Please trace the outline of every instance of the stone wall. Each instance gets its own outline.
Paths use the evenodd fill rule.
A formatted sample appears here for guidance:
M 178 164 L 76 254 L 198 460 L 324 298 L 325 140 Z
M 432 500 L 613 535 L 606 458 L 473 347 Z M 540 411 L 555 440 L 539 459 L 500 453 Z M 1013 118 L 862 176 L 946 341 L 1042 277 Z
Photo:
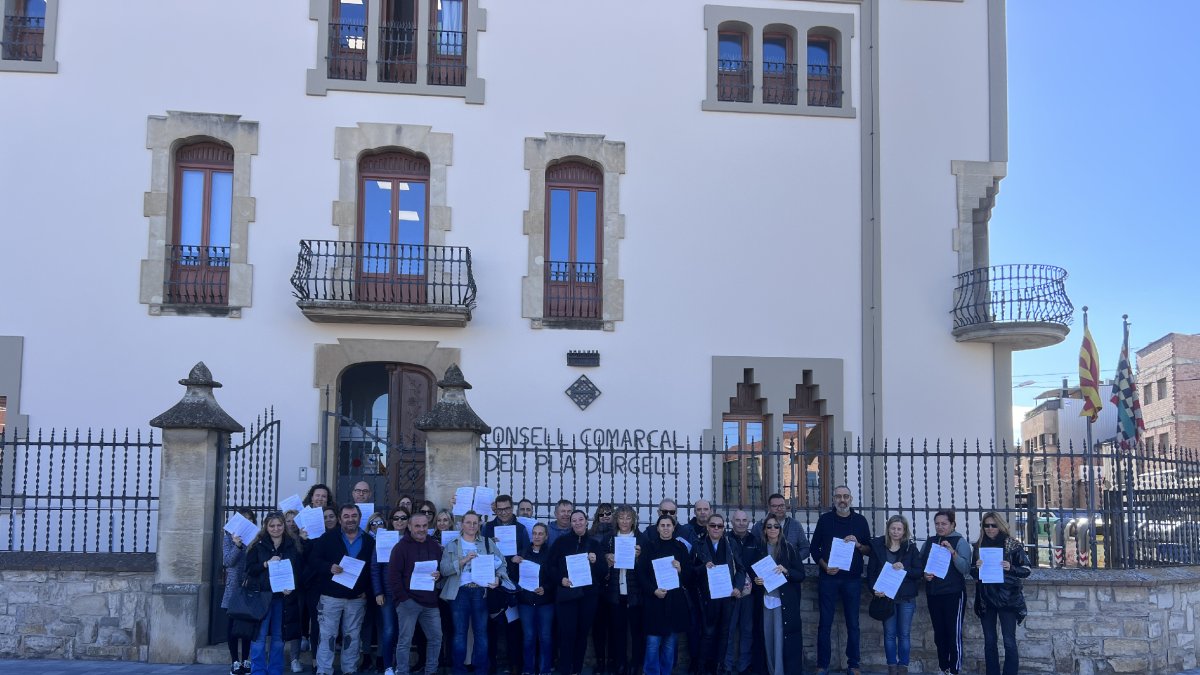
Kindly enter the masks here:
M 148 657 L 149 633 L 147 605 L 154 579 L 155 554 L 0 553 L 0 658 L 102 659 L 128 661 L 146 661 Z

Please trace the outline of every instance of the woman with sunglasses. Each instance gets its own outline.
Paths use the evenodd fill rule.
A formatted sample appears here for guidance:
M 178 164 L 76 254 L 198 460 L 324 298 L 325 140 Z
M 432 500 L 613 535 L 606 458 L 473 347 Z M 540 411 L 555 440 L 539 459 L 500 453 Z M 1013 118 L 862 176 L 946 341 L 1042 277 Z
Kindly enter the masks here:
M 610 606 L 606 600 L 607 593 L 600 593 L 595 616 L 593 621 L 592 640 L 595 663 L 593 671 L 595 675 L 608 675 L 613 672 L 612 657 L 608 654 L 610 618 Z M 614 509 L 611 503 L 601 503 L 596 510 L 593 522 L 589 530 L 589 535 L 603 550 L 603 545 L 613 532 L 613 523 Z
M 284 669 L 285 641 L 298 639 L 300 635 L 301 614 L 298 594 L 291 589 L 273 593 L 269 610 L 260 623 L 259 631 L 251 645 L 250 655 L 252 675 L 282 675 Z M 271 590 L 269 578 L 270 564 L 287 560 L 292 564 L 292 587 L 298 586 L 302 561 L 296 542 L 287 530 L 283 512 L 273 511 L 265 517 L 260 532 L 246 554 L 246 572 L 249 584 L 266 591 Z M 271 641 L 269 655 L 267 651 L 266 641 L 269 636 Z
M 798 675 L 803 672 L 803 658 L 801 628 L 801 587 L 805 574 L 803 563 L 796 549 L 783 538 L 780 519 L 773 513 L 767 515 L 763 522 L 763 537 L 767 555 L 776 563 L 775 570 L 785 577 L 786 582 L 772 591 L 766 592 L 763 578 L 754 573 L 752 567 L 750 572 L 754 577 L 754 584 L 762 589 L 763 606 L 762 615 L 767 668 L 769 675 Z
M 637 528 L 637 515 L 633 508 L 623 505 L 616 509 L 613 519 L 615 523 L 614 530 L 601 545 L 608 570 L 608 580 L 601 596 L 601 604 L 608 606 L 608 650 L 610 672 L 620 675 L 633 675 L 645 660 L 645 637 L 643 632 L 642 601 L 642 590 L 636 570 L 636 562 L 640 558 L 642 537 Z M 634 538 L 635 569 L 616 569 L 615 564 L 615 552 L 617 538 Z M 632 641 L 632 658 L 628 657 L 627 647 Z
M 387 553 L 381 558 L 378 544 L 370 571 L 373 588 L 377 590 L 374 599 L 374 607 L 368 607 L 368 611 L 377 611 L 378 642 L 377 669 L 388 675 L 393 675 L 392 669 L 394 664 L 397 639 L 397 617 L 394 604 L 386 585 L 388 561 Z M 374 536 L 379 529 L 405 532 L 410 515 L 404 507 L 393 508 L 386 518 L 374 513 L 370 520 L 368 533 Z
M 642 553 L 637 557 L 636 570 L 642 591 L 644 628 L 646 636 L 646 650 L 643 665 L 645 675 L 668 675 L 672 672 L 679 634 L 687 631 L 692 620 L 685 590 L 692 582 L 691 556 L 683 542 L 675 538 L 676 525 L 674 516 L 660 513 L 654 527 L 654 534 L 644 536 Z M 671 557 L 670 564 L 679 576 L 679 587 L 672 589 L 661 588 L 652 561 Z
M 996 511 L 983 513 L 981 534 L 974 547 L 974 563 L 970 572 L 976 579 L 975 613 L 980 617 L 985 641 L 985 662 L 987 675 L 1017 675 L 1019 668 L 1019 654 L 1015 633 L 1017 624 L 1023 621 L 1027 613 L 1022 580 L 1031 574 L 1031 563 L 1022 542 L 1012 537 L 1006 520 Z M 1000 549 L 1002 582 L 985 582 L 983 570 L 984 562 L 981 552 L 987 549 Z M 998 618 L 1003 636 L 1005 656 L 1002 671 L 1000 666 L 996 624 Z
M 888 666 L 888 675 L 906 675 L 908 671 L 911 645 L 911 623 L 915 612 L 918 581 L 923 574 L 918 564 L 919 551 L 912 539 L 908 520 L 903 515 L 893 515 L 887 520 L 885 534 L 873 538 L 870 543 L 871 551 L 867 571 L 867 582 L 873 585 L 886 565 L 905 572 L 905 576 L 894 598 L 894 610 L 891 616 L 883 621 L 885 658 Z M 879 598 L 885 595 L 877 591 L 873 594 Z

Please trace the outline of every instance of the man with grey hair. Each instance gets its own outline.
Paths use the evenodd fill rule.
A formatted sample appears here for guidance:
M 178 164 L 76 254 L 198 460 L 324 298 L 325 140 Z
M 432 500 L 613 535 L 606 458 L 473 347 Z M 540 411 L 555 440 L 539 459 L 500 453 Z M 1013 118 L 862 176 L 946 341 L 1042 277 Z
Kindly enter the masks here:
M 743 584 L 741 597 L 734 599 L 727 646 L 725 652 L 724 670 L 730 673 L 738 674 L 750 672 L 753 664 L 753 672 L 765 672 L 764 647 L 762 643 L 762 611 L 756 611 L 749 573 Z M 761 539 L 750 533 L 750 515 L 744 510 L 737 510 L 731 515 L 732 528 L 728 535 L 729 539 L 738 544 L 743 569 L 749 570 L 753 564 L 767 555 Z

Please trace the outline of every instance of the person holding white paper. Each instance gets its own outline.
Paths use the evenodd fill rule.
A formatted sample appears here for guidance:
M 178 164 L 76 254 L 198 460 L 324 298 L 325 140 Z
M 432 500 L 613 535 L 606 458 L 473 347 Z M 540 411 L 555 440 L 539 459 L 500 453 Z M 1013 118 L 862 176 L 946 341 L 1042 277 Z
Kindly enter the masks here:
M 654 525 L 653 535 L 644 537 L 642 551 L 637 560 L 637 572 L 643 599 L 643 624 L 646 635 L 646 650 L 643 668 L 645 675 L 669 675 L 673 667 L 679 634 L 687 631 L 692 619 L 685 590 L 693 583 L 693 571 L 690 554 L 682 541 L 676 539 L 676 522 L 674 516 L 660 513 Z M 659 587 L 652 560 L 673 557 L 672 565 L 679 574 L 681 587 L 669 590 Z
M 486 587 L 472 581 L 472 567 L 480 555 L 493 555 L 497 553 L 494 544 L 480 533 L 481 523 L 479 514 L 469 510 L 462 517 L 459 536 L 444 547 L 440 568 L 441 575 L 445 582 L 439 597 L 449 602 L 453 618 L 453 668 L 455 673 L 465 673 L 468 629 L 473 634 L 472 663 L 476 672 L 489 672 L 487 623 L 488 619 L 487 594 L 502 583 L 508 581 L 507 567 L 501 557 L 493 557 L 496 579 Z
M 904 578 L 893 597 L 894 609 L 892 616 L 883 621 L 885 657 L 889 675 L 906 674 L 909 666 L 911 646 L 911 626 L 916 604 L 917 586 L 921 573 L 918 548 L 912 541 L 908 520 L 903 515 L 893 515 L 887 520 L 885 534 L 871 540 L 871 551 L 867 575 L 868 580 L 874 585 L 885 567 L 904 573 Z M 875 591 L 875 597 L 881 597 L 882 593 Z
M 387 564 L 386 589 L 396 625 L 396 636 L 393 654 L 395 665 L 394 672 L 406 675 L 411 672 L 410 655 L 415 629 L 419 623 L 426 639 L 425 674 L 437 673 L 443 635 L 436 584 L 440 576 L 439 568 L 444 551 L 437 541 L 428 535 L 429 517 L 420 511 L 409 517 L 409 533 L 393 548 Z M 419 564 L 422 568 L 433 566 L 431 571 L 416 572 Z M 417 574 L 423 575 L 426 579 L 416 579 Z
M 528 531 L 517 521 L 512 495 L 502 494 L 495 497 L 491 504 L 495 516 L 484 526 L 483 536 L 493 540 L 497 548 L 497 554 L 504 556 L 509 578 L 514 580 L 519 576 L 521 559 L 519 552 L 529 545 Z M 517 606 L 517 593 L 501 587 L 494 592 L 502 595 L 491 599 L 494 617 L 489 620 L 489 648 L 493 651 L 489 656 L 489 662 L 496 663 L 498 646 L 501 639 L 505 640 L 506 652 L 509 656 L 510 669 L 520 673 L 522 669 L 523 633 L 519 623 L 508 621 L 503 613 L 496 614 L 495 610 L 501 603 L 507 608 Z
M 949 509 L 941 509 L 936 512 L 934 519 L 935 536 L 927 539 L 922 548 L 919 566 L 925 571 L 932 547 L 942 547 L 952 558 L 945 577 L 941 578 L 925 572 L 927 601 L 938 655 L 939 669 L 957 675 L 962 669 L 962 620 L 966 603 L 965 580 L 971 561 L 972 554 L 969 542 L 955 530 L 955 512 Z
M 374 603 L 368 603 L 368 614 L 375 614 L 375 625 L 378 629 L 377 642 L 378 650 L 376 658 L 381 670 L 392 669 L 396 656 L 397 630 L 396 610 L 395 605 L 386 587 L 386 583 L 391 552 L 407 532 L 410 513 L 406 507 L 396 507 L 386 514 L 386 518 L 381 514 L 374 514 L 371 520 L 378 524 L 368 531 L 376 540 L 376 551 L 370 569 L 374 598 Z M 369 635 L 364 624 L 364 640 Z
M 554 568 L 554 577 L 558 582 L 556 588 L 555 619 L 557 627 L 559 657 L 558 668 L 564 675 L 574 675 L 581 672 L 588 639 L 596 612 L 599 596 L 599 589 L 605 582 L 607 569 L 600 546 L 588 533 L 588 516 L 583 510 L 575 510 L 570 515 L 570 532 L 559 537 L 551 547 L 551 564 Z M 574 587 L 567 570 L 567 556 L 585 555 L 592 579 L 592 583 L 582 587 Z
M 696 560 L 695 571 L 699 593 L 703 625 L 700 655 L 705 667 L 705 672 L 714 673 L 721 669 L 726 660 L 729 633 L 735 601 L 741 597 L 746 574 L 741 561 L 741 545 L 726 535 L 724 515 L 713 513 L 707 517 L 704 536 L 697 539 L 693 551 Z M 712 586 L 711 570 L 724 568 L 730 585 L 718 594 Z
M 842 608 L 846 633 L 846 646 L 845 650 L 847 670 L 851 675 L 857 675 L 860 663 L 860 641 L 859 618 L 862 577 L 864 567 L 863 556 L 869 552 L 870 529 L 865 517 L 852 508 L 852 493 L 847 485 L 838 485 L 832 492 L 833 508 L 819 516 L 811 542 L 811 554 L 821 571 L 817 582 L 819 617 L 817 636 L 817 659 L 818 673 L 828 673 L 832 656 L 832 629 L 838 606 Z M 850 567 L 843 568 L 831 563 L 832 542 L 835 538 L 854 547 Z
M 1031 563 L 1023 543 L 1011 536 L 1007 521 L 997 512 L 985 512 L 981 519 L 981 534 L 975 545 L 975 563 L 970 572 L 982 581 L 976 584 L 975 612 L 981 621 L 985 643 L 986 675 L 1016 675 L 1019 670 L 1019 652 L 1015 633 L 1017 624 L 1023 621 L 1027 612 L 1022 581 L 1031 574 Z M 989 551 L 999 551 L 999 565 L 1002 577 L 1001 583 L 983 583 L 983 575 L 986 565 L 983 554 Z M 1004 646 L 1003 671 L 1000 664 L 996 624 L 998 619 L 1000 625 Z
M 522 661 L 525 673 L 548 674 L 552 671 L 553 652 L 554 586 L 551 581 L 549 534 L 547 526 L 541 522 L 532 526 L 531 542 L 520 551 L 522 572 L 528 565 L 539 565 L 536 584 L 523 581 L 518 592 L 518 611 L 523 637 L 523 648 Z
M 251 669 L 254 674 L 283 675 L 285 658 L 284 641 L 300 638 L 300 605 L 297 594 L 290 589 L 272 593 L 270 609 L 262 620 L 250 650 Z M 293 570 L 290 586 L 294 589 L 297 585 L 296 572 L 300 569 L 301 557 L 296 542 L 287 530 L 283 512 L 273 511 L 264 518 L 262 529 L 246 553 L 246 571 L 248 584 L 264 590 L 270 590 L 270 564 L 285 561 L 290 562 Z M 268 656 L 266 639 L 270 637 L 270 652 Z
M 347 557 L 360 561 L 365 567 L 374 557 L 374 540 L 360 528 L 360 510 L 355 504 L 344 504 L 338 510 L 338 527 L 328 531 L 314 542 L 306 573 L 308 591 L 319 594 L 318 607 L 320 641 L 317 649 L 316 672 L 322 675 L 333 675 L 334 649 L 339 631 L 345 636 L 340 662 L 342 672 L 353 672 L 357 669 L 361 648 L 361 632 L 368 596 L 373 596 L 370 574 L 359 573 L 352 587 L 348 587 L 333 579 L 343 573 L 342 560 Z
M 626 673 L 643 663 L 645 654 L 645 643 L 642 625 L 642 592 L 635 569 L 641 550 L 641 536 L 637 527 L 637 515 L 633 508 L 624 505 L 617 507 L 613 515 L 614 530 L 601 543 L 608 569 L 608 579 L 605 588 L 601 592 L 601 603 L 608 605 L 607 653 L 609 657 L 608 670 L 613 673 Z M 628 646 L 632 645 L 631 656 Z
M 796 549 L 782 537 L 782 520 L 772 513 L 767 515 L 762 522 L 762 529 L 767 558 L 774 560 L 776 564 L 774 571 L 785 578 L 787 582 L 767 592 L 764 578 L 751 569 L 755 585 L 763 589 L 763 632 L 767 672 L 771 675 L 798 675 L 803 672 L 803 655 L 801 633 L 802 626 L 800 600 L 801 585 L 805 575 L 802 559 Z
M 223 562 L 226 584 L 220 607 L 228 609 L 229 602 L 242 583 L 245 569 L 244 563 L 247 546 L 250 542 L 226 530 L 223 535 Z M 250 631 L 250 627 L 240 627 L 238 621 L 231 619 L 228 623 L 227 643 L 232 663 L 229 675 L 247 675 L 250 671 L 250 648 L 252 637 L 245 637 Z M 242 507 L 236 511 L 252 522 L 257 523 L 257 518 L 252 509 Z

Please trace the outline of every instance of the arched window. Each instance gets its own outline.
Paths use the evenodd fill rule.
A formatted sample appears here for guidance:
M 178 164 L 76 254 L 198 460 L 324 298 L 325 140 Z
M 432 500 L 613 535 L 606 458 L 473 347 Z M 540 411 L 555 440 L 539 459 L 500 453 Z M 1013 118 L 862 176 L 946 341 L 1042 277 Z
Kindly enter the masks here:
M 720 26 L 718 35 L 717 78 L 718 100 L 748 102 L 753 100 L 753 78 L 749 34 L 743 24 L 727 23 Z
M 772 25 L 764 29 L 762 46 L 763 104 L 797 105 L 797 70 L 792 29 L 784 26 Z
M 766 409 L 766 399 L 759 396 L 759 385 L 754 383 L 754 370 L 747 367 L 744 371 L 743 382 L 737 384 L 735 396 L 729 399 L 729 408 L 722 418 L 722 441 L 723 455 L 722 470 L 723 502 L 730 506 L 760 506 L 764 500 L 763 485 L 767 478 L 764 472 L 764 458 L 769 449 Z
M 780 475 L 780 491 L 790 502 L 793 508 L 817 508 L 830 502 L 831 496 L 829 456 L 829 417 L 825 412 L 825 400 L 820 398 L 818 386 L 812 383 L 812 371 L 804 370 L 803 375 L 804 381 L 796 386 L 796 397 L 789 400 L 788 414 L 784 416 L 781 431 L 782 443 L 779 467 Z
M 167 252 L 170 270 L 165 289 L 166 303 L 184 305 L 226 305 L 228 300 L 230 241 L 232 216 L 234 151 L 230 146 L 220 143 L 205 141 L 183 145 L 175 153 L 174 193 L 172 239 Z
M 428 218 L 429 159 L 400 149 L 365 155 L 359 162 L 358 274 L 357 287 L 357 301 L 365 302 L 424 304 L 426 297 L 426 249 Z
M 837 60 L 837 40 L 835 36 L 821 29 L 815 29 L 808 32 L 807 52 L 808 102 L 809 106 L 840 107 L 842 99 L 842 85 L 841 68 Z
M 597 168 L 580 161 L 563 161 L 550 166 L 546 173 L 546 219 L 544 317 L 595 320 L 601 319 L 602 297 L 602 238 L 603 232 L 601 212 L 603 176 Z

